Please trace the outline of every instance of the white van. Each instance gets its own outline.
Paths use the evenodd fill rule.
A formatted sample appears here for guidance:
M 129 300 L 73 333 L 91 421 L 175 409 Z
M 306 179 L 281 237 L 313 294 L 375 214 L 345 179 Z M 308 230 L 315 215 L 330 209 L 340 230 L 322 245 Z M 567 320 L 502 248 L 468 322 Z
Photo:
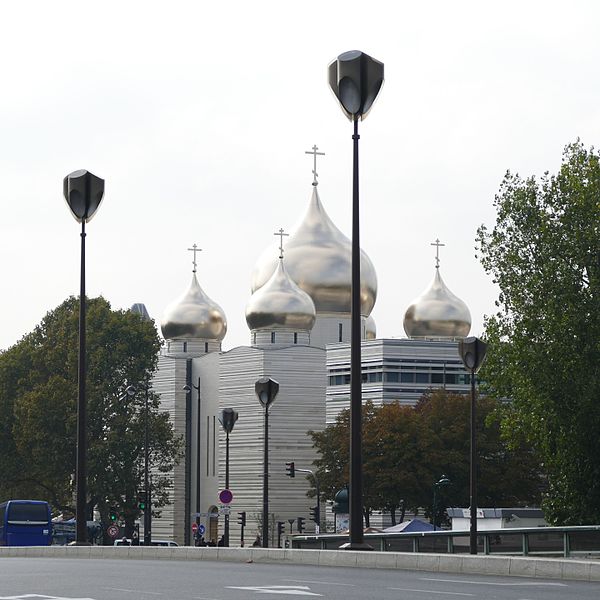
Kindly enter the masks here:
M 178 547 L 178 544 L 176 542 L 168 540 L 152 540 L 149 546 L 155 546 Z M 128 538 L 120 538 L 122 539 L 115 540 L 113 546 L 132 546 L 132 540 Z M 144 545 L 144 542 L 142 538 L 139 543 L 140 547 Z

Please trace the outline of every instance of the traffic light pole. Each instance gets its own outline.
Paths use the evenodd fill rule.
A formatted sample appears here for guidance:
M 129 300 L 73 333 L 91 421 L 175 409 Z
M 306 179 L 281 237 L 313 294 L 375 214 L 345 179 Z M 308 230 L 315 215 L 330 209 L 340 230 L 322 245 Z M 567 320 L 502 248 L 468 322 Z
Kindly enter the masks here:
M 294 471 L 297 472 L 306 473 L 310 474 L 313 478 L 315 482 L 316 494 L 317 503 L 316 510 L 318 517 L 319 522 L 315 522 L 315 534 L 319 535 L 320 531 L 320 489 L 319 482 L 317 477 L 313 471 L 309 469 L 304 469 L 296 468 L 294 464 Z

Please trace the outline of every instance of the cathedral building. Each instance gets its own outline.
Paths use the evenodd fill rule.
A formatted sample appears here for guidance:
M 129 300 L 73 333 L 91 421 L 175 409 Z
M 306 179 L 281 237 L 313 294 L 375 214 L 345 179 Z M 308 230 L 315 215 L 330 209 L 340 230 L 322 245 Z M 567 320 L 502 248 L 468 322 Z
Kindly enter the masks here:
M 312 469 L 317 455 L 307 431 L 322 431 L 349 402 L 351 270 L 351 242 L 329 218 L 320 199 L 315 165 L 312 192 L 306 213 L 289 234 L 279 229 L 279 243 L 270 245 L 260 257 L 251 276 L 251 294 L 245 311 L 250 334 L 249 344 L 223 352 L 221 345 L 228 327 L 224 311 L 203 291 L 197 277 L 195 244 L 192 279 L 189 289 L 165 310 L 160 326 L 165 340 L 152 388 L 161 396 L 161 409 L 168 412 L 176 432 L 185 440 L 185 456 L 173 470 L 170 502 L 153 521 L 152 537 L 173 539 L 180 544 L 192 544 L 192 523 L 198 523 L 206 540 L 216 541 L 223 532 L 224 519 L 229 515 L 231 546 L 241 543 L 238 513 L 246 512 L 245 544 L 250 544 L 261 530 L 263 477 L 264 411 L 255 394 L 255 381 L 266 376 L 279 382 L 279 392 L 269 411 L 269 529 L 276 533 L 278 521 L 285 523 L 287 533 L 300 515 L 306 519 L 306 531 L 314 531 L 314 524 L 307 519 L 316 499 L 305 496 L 310 484 L 303 476 L 287 477 L 285 463 L 294 461 L 297 468 Z M 377 339 L 371 312 L 377 299 L 377 275 L 367 255 L 361 252 L 361 299 L 364 397 L 379 404 L 394 401 L 412 404 L 431 386 L 465 392 L 468 383 L 458 357 L 456 338 L 467 335 L 470 327 L 469 309 L 443 284 L 437 263 L 433 284 L 408 309 L 403 322 L 408 338 Z M 219 504 L 219 492 L 225 488 L 225 435 L 218 419 L 224 408 L 232 408 L 240 415 L 230 435 L 229 486 L 234 498 L 229 506 Z M 271 535 L 270 546 L 277 540 Z

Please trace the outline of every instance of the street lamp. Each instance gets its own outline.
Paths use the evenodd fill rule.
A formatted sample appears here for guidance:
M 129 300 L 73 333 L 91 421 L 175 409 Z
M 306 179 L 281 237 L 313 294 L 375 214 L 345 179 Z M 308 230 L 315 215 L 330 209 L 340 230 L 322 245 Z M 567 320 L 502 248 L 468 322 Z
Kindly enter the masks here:
M 475 392 L 475 375 L 479 370 L 482 365 L 485 358 L 487 347 L 486 343 L 476 337 L 467 337 L 460 341 L 458 348 L 459 354 L 465 366 L 470 372 L 471 394 L 470 427 L 470 432 L 471 436 L 470 443 L 470 554 L 477 554 L 477 465 L 476 442 L 476 415 Z
M 443 486 L 447 486 L 451 484 L 451 481 L 445 476 L 447 475 L 442 475 L 438 481 L 433 484 L 433 530 L 436 531 L 436 518 L 437 496 L 437 489 Z
M 353 208 L 352 231 L 352 281 L 351 304 L 351 360 L 350 423 L 351 427 L 350 450 L 350 501 L 349 542 L 340 548 L 355 550 L 369 550 L 373 548 L 364 542 L 363 519 L 361 415 L 362 404 L 361 361 L 360 249 L 359 226 L 358 120 L 366 118 L 380 90 L 384 80 L 384 64 L 359 51 L 350 51 L 340 55 L 328 67 L 329 85 L 340 103 L 342 110 L 354 124 L 353 141 Z
M 225 473 L 225 489 L 229 490 L 229 436 L 239 416 L 237 411 L 231 408 L 224 408 L 219 415 L 219 420 L 226 434 L 226 450 Z M 225 515 L 224 534 L 224 546 L 229 547 L 229 515 L 228 511 Z
M 196 483 L 195 522 L 199 527 L 200 521 L 200 491 L 201 487 L 200 482 L 200 470 L 201 448 L 200 442 L 201 428 L 201 380 L 198 376 L 198 385 L 190 384 L 183 385 L 183 389 L 186 393 L 186 415 L 190 415 L 186 419 L 186 458 L 185 462 L 186 478 L 186 498 L 189 498 L 191 494 L 191 453 L 192 439 L 191 441 L 192 428 L 191 417 L 192 403 L 191 394 L 194 388 L 197 392 L 197 424 L 196 447 Z M 184 536 L 184 540 L 187 545 L 190 542 L 189 537 L 189 529 L 186 524 Z M 186 514 L 190 512 L 190 501 L 186 501 Z
M 269 377 L 263 377 L 256 381 L 255 386 L 255 391 L 260 403 L 265 408 L 264 425 L 264 448 L 263 471 L 263 504 L 262 527 L 262 547 L 268 548 L 268 417 L 269 407 L 275 399 L 279 390 L 279 383 Z
M 139 387 L 145 392 L 144 405 L 144 484 L 145 494 L 144 517 L 144 545 L 147 547 L 151 545 L 151 494 L 149 476 L 149 427 L 148 423 L 149 413 L 149 391 L 148 387 Z M 128 396 L 133 396 L 138 392 L 135 386 L 130 385 L 125 390 Z
M 104 180 L 85 170 L 79 170 L 71 173 L 63 179 L 63 194 L 73 216 L 81 226 L 80 300 L 79 309 L 79 334 L 78 379 L 77 429 L 76 486 L 76 545 L 87 545 L 87 522 L 86 505 L 87 489 L 86 448 L 87 444 L 86 425 L 86 347 L 85 314 L 86 309 L 85 296 L 85 224 L 91 220 L 96 212 L 102 200 L 104 193 Z

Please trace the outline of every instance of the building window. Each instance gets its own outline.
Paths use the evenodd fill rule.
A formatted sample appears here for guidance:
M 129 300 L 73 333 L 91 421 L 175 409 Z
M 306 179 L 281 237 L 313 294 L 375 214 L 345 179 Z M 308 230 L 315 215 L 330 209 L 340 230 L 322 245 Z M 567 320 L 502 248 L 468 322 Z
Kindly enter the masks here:
M 403 383 L 414 383 L 415 381 L 415 373 L 406 372 L 402 372 L 400 375 L 400 382 Z
M 208 346 L 208 342 L 205 342 L 205 353 L 208 353 L 209 349 Z
M 400 373 L 396 372 L 390 372 L 385 374 L 385 379 L 387 382 L 391 382 L 395 383 L 399 382 Z
M 211 417 L 207 416 L 207 425 L 206 446 L 206 475 L 208 478 L 209 474 L 209 461 L 210 439 L 210 418 Z
M 298 336 L 297 332 L 294 332 L 294 342 L 292 343 L 297 344 L 298 340 Z
M 425 384 L 430 382 L 430 378 L 429 373 L 416 373 L 416 383 L 425 383 Z
M 343 324 L 341 323 L 339 323 L 338 328 L 339 338 L 339 342 L 342 342 L 343 340 Z
M 257 335 L 255 331 L 253 334 L 253 344 L 256 344 Z
M 183 352 L 187 352 L 187 343 L 185 340 L 183 343 Z
M 212 468 L 212 472 L 213 478 L 215 475 L 216 453 L 216 418 L 217 417 L 213 416 L 213 453 Z
M 431 382 L 435 384 L 443 384 L 443 373 L 432 373 L 431 376 Z
M 275 343 L 275 332 L 273 332 L 275 331 L 271 332 L 271 343 Z

